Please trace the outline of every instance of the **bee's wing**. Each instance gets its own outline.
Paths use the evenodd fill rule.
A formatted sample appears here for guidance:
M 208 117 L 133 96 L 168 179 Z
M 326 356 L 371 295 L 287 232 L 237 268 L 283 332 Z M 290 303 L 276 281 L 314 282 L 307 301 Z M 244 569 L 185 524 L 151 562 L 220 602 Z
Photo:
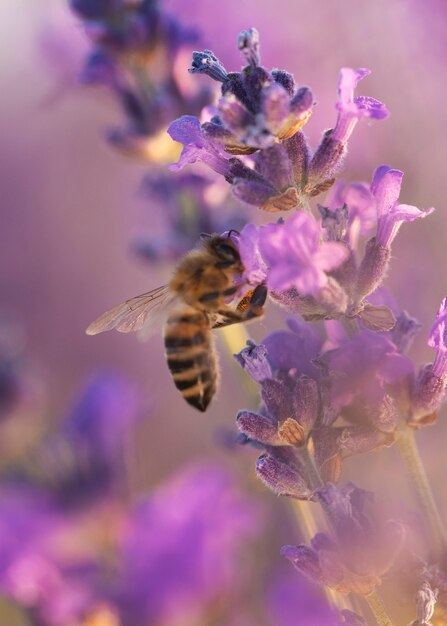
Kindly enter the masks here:
M 163 312 L 174 299 L 168 285 L 165 285 L 130 299 L 122 303 L 107 311 L 98 318 L 87 328 L 86 333 L 89 335 L 94 335 L 106 331 L 114 329 L 124 333 L 139 331 L 143 330 L 147 336 L 149 327 L 155 319 L 159 320 L 159 314 Z

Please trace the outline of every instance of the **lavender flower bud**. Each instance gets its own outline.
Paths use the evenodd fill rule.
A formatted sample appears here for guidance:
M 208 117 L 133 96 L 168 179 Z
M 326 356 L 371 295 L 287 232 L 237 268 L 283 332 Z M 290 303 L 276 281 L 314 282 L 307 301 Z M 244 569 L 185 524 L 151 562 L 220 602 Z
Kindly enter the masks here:
M 249 65 L 255 66 L 259 65 L 260 61 L 259 46 L 260 48 L 259 33 L 255 28 L 251 28 L 240 32 L 238 38 L 238 47 L 245 57 Z
M 267 359 L 267 352 L 265 346 L 261 344 L 257 346 L 253 341 L 249 340 L 247 342 L 247 347 L 234 356 L 238 362 L 255 381 L 260 383 L 267 379 L 272 379 L 272 372 Z
M 264 403 L 270 414 L 279 422 L 284 421 L 293 415 L 293 400 L 290 392 L 286 385 L 283 381 L 274 379 L 265 379 L 262 384 L 261 396 Z
M 302 573 L 312 581 L 320 585 L 324 584 L 324 580 L 322 571 L 320 565 L 317 551 L 303 544 L 297 545 L 299 546 L 287 545 L 282 547 L 280 553 L 283 556 L 287 559 L 292 562 L 296 569 Z
M 308 165 L 310 158 L 310 150 L 304 133 L 300 132 L 296 132 L 291 138 L 285 141 L 283 145 L 287 151 L 288 158 L 292 168 L 293 177 L 296 185 L 300 188 L 305 187 Z
M 308 487 L 306 482 L 298 469 L 267 453 L 260 456 L 256 464 L 256 471 L 257 475 L 264 483 L 269 488 L 278 495 L 286 496 L 298 499 L 308 500 L 312 498 L 312 492 Z
M 441 405 L 444 400 L 447 380 L 439 377 L 434 374 L 431 364 L 426 364 L 419 372 L 412 396 L 412 414 L 411 423 L 416 426 L 418 423 L 421 425 L 428 422 L 420 421 L 425 417 L 431 416 Z M 437 417 L 433 416 L 428 423 L 430 423 Z
M 317 204 L 322 220 L 322 226 L 325 230 L 327 240 L 332 241 L 342 241 L 346 235 L 348 224 L 348 217 L 349 217 L 347 204 L 344 204 L 343 207 L 332 210 L 320 204 Z
M 316 381 L 306 376 L 301 376 L 297 382 L 295 387 L 294 408 L 295 417 L 303 428 L 306 435 L 310 433 L 318 417 L 319 409 L 319 397 L 318 386 Z
M 288 72 L 284 70 L 275 69 L 271 71 L 271 75 L 275 82 L 279 84 L 287 91 L 290 96 L 293 96 L 296 86 L 295 81 L 293 75 Z
M 213 52 L 209 50 L 205 50 L 200 52 L 194 51 L 192 55 L 192 66 L 188 71 L 191 73 L 202 73 L 206 74 L 218 82 L 224 82 L 228 79 L 228 75 L 225 69 Z
M 334 181 L 334 176 L 341 165 L 346 152 L 346 147 L 345 143 L 333 138 L 333 130 L 329 130 L 324 133 L 322 140 L 315 153 L 311 161 L 309 168 L 309 181 L 305 189 L 306 193 L 312 196 L 317 195 L 331 186 Z
M 277 424 L 271 419 L 265 416 L 246 410 L 241 410 L 236 417 L 238 429 L 249 438 L 270 446 L 284 445 L 284 443 L 278 432 Z
M 341 610 L 342 621 L 340 623 L 341 626 L 366 626 L 366 621 L 362 617 L 355 613 L 349 610 Z
M 403 354 L 407 352 L 411 346 L 412 343 L 415 336 L 422 326 L 416 319 L 411 317 L 405 310 L 397 318 L 392 333 L 392 340 L 399 352 Z
M 377 242 L 376 238 L 372 237 L 367 243 L 364 257 L 358 271 L 358 277 L 355 292 L 356 298 L 356 302 L 360 303 L 362 299 L 373 292 L 380 285 L 383 280 L 388 267 L 390 256 L 390 249 L 384 247 Z

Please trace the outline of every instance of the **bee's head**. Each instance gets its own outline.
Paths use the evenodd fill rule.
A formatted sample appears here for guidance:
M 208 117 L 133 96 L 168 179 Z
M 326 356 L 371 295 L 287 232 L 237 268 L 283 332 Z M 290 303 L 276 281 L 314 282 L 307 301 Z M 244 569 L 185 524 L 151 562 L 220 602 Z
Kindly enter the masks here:
M 240 257 L 237 244 L 232 235 L 235 231 L 229 231 L 228 236 L 226 233 L 224 236 L 218 235 L 208 235 L 202 234 L 201 239 L 209 250 L 220 260 L 230 265 L 234 263 L 240 262 Z

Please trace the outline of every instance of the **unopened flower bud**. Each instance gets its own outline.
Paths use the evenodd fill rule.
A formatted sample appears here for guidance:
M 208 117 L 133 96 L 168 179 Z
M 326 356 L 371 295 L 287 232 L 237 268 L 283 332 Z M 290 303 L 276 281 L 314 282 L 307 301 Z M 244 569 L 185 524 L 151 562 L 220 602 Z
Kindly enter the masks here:
M 342 621 L 340 623 L 341 626 L 366 626 L 366 622 L 365 622 L 364 618 L 353 612 L 349 610 L 345 609 L 340 612 Z
M 411 422 L 415 425 L 423 418 L 432 414 L 440 407 L 445 397 L 446 385 L 447 380 L 436 376 L 433 371 L 432 365 L 428 364 L 421 368 L 414 388 L 412 402 L 412 415 Z
M 411 345 L 415 336 L 422 326 L 416 319 L 412 317 L 404 310 L 397 318 L 392 333 L 392 340 L 399 352 L 403 354 L 407 352 Z
M 296 418 L 303 428 L 307 436 L 313 427 L 318 417 L 319 409 L 319 394 L 317 382 L 313 379 L 306 376 L 301 376 L 297 382 L 295 388 L 294 407 L 294 411 Z
M 263 382 L 264 380 L 272 378 L 272 372 L 267 359 L 267 352 L 264 345 L 256 345 L 253 341 L 249 340 L 247 342 L 247 347 L 234 356 L 238 362 L 249 375 L 257 382 Z
M 250 411 L 242 410 L 237 414 L 237 423 L 238 429 L 250 439 L 258 441 L 267 445 L 285 445 L 279 434 L 277 425 L 272 419 Z
M 189 70 L 190 73 L 202 73 L 206 74 L 218 82 L 224 82 L 228 79 L 228 75 L 225 69 L 213 52 L 209 50 L 204 50 L 200 52 L 194 51 L 192 55 L 192 66 Z
M 312 498 L 312 492 L 308 487 L 307 483 L 297 468 L 278 459 L 266 453 L 260 456 L 256 464 L 256 471 L 257 475 L 264 483 L 269 488 L 278 495 L 292 497 L 298 499 L 308 500 Z
M 329 130 L 324 133 L 323 138 L 312 159 L 309 168 L 309 181 L 306 187 L 306 191 L 310 196 L 317 195 L 320 191 L 324 191 L 322 185 L 326 182 L 332 181 L 331 185 L 334 181 L 334 176 L 341 165 L 346 152 L 346 144 L 333 137 L 333 130 Z
M 260 62 L 259 46 L 260 48 L 259 35 L 257 29 L 253 28 L 249 28 L 249 29 L 241 31 L 238 36 L 238 47 L 245 57 L 249 65 L 257 66 Z
M 293 415 L 293 400 L 290 392 L 286 385 L 283 381 L 274 379 L 265 379 L 262 384 L 261 396 L 264 403 L 269 412 L 278 422 L 282 422 Z
M 297 545 L 299 546 L 287 545 L 282 547 L 280 553 L 283 556 L 287 559 L 302 573 L 314 582 L 318 584 L 324 584 L 323 574 L 320 566 L 318 554 L 316 550 L 303 544 Z
M 346 235 L 348 224 L 348 207 L 345 203 L 342 207 L 332 210 L 318 203 L 318 209 L 320 213 L 322 226 L 325 230 L 327 240 L 332 241 L 342 241 Z
M 364 298 L 373 292 L 382 282 L 388 267 L 390 256 L 390 249 L 384 247 L 377 242 L 376 238 L 371 238 L 367 243 L 364 256 L 358 271 L 358 277 L 355 292 L 356 302 L 359 303 Z

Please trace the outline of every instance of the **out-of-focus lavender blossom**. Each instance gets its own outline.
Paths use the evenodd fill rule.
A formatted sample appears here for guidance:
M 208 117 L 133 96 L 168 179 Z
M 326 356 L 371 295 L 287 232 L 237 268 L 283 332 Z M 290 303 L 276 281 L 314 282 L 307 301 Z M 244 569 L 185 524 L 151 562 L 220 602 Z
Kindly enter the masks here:
M 246 220 L 245 213 L 241 206 L 236 207 L 233 199 L 229 198 L 226 189 L 219 180 L 195 174 L 181 174 L 175 177 L 166 172 L 155 172 L 147 176 L 144 182 L 144 194 L 151 203 L 154 199 L 161 204 L 163 215 L 162 233 L 156 235 L 141 235 L 135 243 L 135 249 L 140 256 L 150 262 L 162 260 L 176 261 L 195 246 L 200 233 L 218 233 L 242 228 Z
M 322 342 L 304 323 L 291 324 L 295 332 L 277 331 L 265 339 L 264 345 L 256 346 L 252 343 L 237 356 L 237 360 L 261 386 L 261 404 L 258 411 L 242 410 L 237 415 L 238 430 L 257 446 L 264 445 L 265 453 L 258 459 L 256 470 L 259 478 L 276 493 L 300 499 L 313 499 L 316 483 L 308 462 L 302 455 L 312 450 L 315 463 L 323 480 L 339 480 L 343 459 L 389 445 L 394 441 L 393 433 L 398 423 L 397 409 L 384 390 L 380 379 L 369 387 L 370 379 L 365 373 L 363 394 L 358 380 L 353 373 L 360 377 L 364 366 L 359 348 L 352 347 L 352 352 L 359 360 L 353 362 L 352 369 L 345 373 L 337 369 L 338 365 L 323 361 L 325 356 L 320 354 Z M 399 380 L 411 366 L 411 362 L 397 352 L 392 344 L 385 339 L 380 338 L 383 344 L 373 352 L 373 369 L 381 367 L 392 380 Z M 357 393 L 365 407 L 365 398 L 369 399 L 370 412 L 361 412 L 363 420 L 353 420 L 350 425 L 345 425 L 350 413 L 344 413 L 344 408 Z M 370 358 L 371 346 L 366 343 L 363 360 Z M 350 367 L 350 358 L 340 353 L 341 362 Z M 394 370 L 394 357 L 398 361 Z M 382 411 L 376 413 L 378 406 Z
M 336 626 L 338 622 L 335 613 L 314 586 L 309 584 L 304 579 L 301 583 L 285 572 L 280 572 L 272 579 L 267 589 L 267 607 L 273 623 L 277 626 L 294 626 L 298 623 L 302 626 Z
M 59 423 L 57 429 L 52 432 L 33 450 L 29 452 L 23 466 L 11 469 L 10 478 L 13 482 L 17 480 L 53 498 L 58 505 L 76 506 L 94 499 L 100 499 L 117 490 L 122 483 L 126 440 L 131 427 L 142 414 L 135 388 L 130 382 L 111 372 L 104 372 L 94 375 L 86 385 L 73 409 Z
M 5 487 L 1 489 L 2 498 L 0 531 L 1 545 L 0 589 L 3 595 L 12 599 L 28 611 L 35 623 L 44 626 L 65 626 L 81 618 L 93 604 L 99 600 L 99 580 L 97 574 L 97 565 L 93 559 L 82 554 L 74 556 L 70 554 L 68 537 L 76 530 L 75 519 L 71 520 L 66 514 L 57 509 L 51 501 L 41 493 L 30 488 L 22 487 Z
M 284 70 L 268 71 L 259 64 L 259 36 L 255 28 L 240 32 L 238 43 L 249 64 L 239 73 L 228 73 L 211 50 L 194 53 L 191 72 L 207 74 L 222 84 L 222 97 L 219 102 L 214 117 L 203 125 L 189 116 L 178 119 L 168 128 L 171 137 L 185 146 L 176 169 L 197 161 L 202 161 L 227 179 L 237 197 L 266 211 L 280 211 L 308 205 L 308 199 L 328 189 L 335 181 L 334 175 L 340 167 L 347 149 L 347 142 L 358 119 L 365 117 L 382 119 L 388 116 L 388 111 L 382 103 L 369 97 L 353 97 L 355 84 L 370 71 L 345 68 L 341 71 L 339 83 L 338 119 L 335 128 L 325 132 L 319 146 L 313 155 L 301 129 L 310 117 L 313 106 L 313 96 L 308 87 L 297 88 L 294 78 Z M 227 155 L 254 155 L 244 162 L 238 157 L 229 158 Z
M 27 392 L 26 369 L 24 355 L 24 338 L 20 328 L 9 320 L 1 319 L 0 322 L 0 420 L 8 416 L 20 402 L 20 401 Z
M 312 540 L 310 545 L 284 546 L 281 552 L 296 568 L 300 572 L 318 584 L 331 587 L 342 593 L 354 593 L 365 596 L 373 592 L 381 583 L 382 578 L 393 564 L 401 549 L 405 536 L 405 530 L 399 522 L 389 521 L 383 528 L 376 528 L 364 510 L 367 501 L 371 494 L 360 489 L 351 484 L 339 489 L 330 483 L 318 490 L 318 497 L 327 511 L 332 524 L 332 534 L 318 533 Z
M 237 601 L 246 573 L 242 567 L 240 551 L 245 543 L 255 537 L 260 528 L 260 518 L 251 501 L 244 498 L 227 472 L 214 463 L 202 463 L 185 471 L 138 505 L 129 518 L 125 527 L 120 555 L 120 573 L 117 585 L 117 599 L 124 622 L 145 626 L 149 623 L 189 623 L 194 618 L 198 624 L 215 603 L 225 600 L 227 609 L 231 609 L 231 601 Z
M 176 19 L 165 12 L 157 0 L 107 0 L 100 2 L 93 0 L 70 0 L 71 9 L 83 21 L 85 32 L 93 45 L 80 78 L 85 84 L 100 85 L 108 89 L 118 101 L 126 120 L 125 124 L 108 132 L 108 138 L 112 145 L 126 153 L 139 158 L 157 160 L 166 156 L 162 154 L 166 147 L 161 141 L 151 145 L 150 139 L 156 135 L 177 115 L 187 113 L 198 113 L 210 100 L 211 92 L 206 89 L 194 89 L 183 79 L 179 79 L 176 66 L 182 52 L 199 39 L 196 30 L 183 27 Z
M 260 510 L 238 490 L 232 475 L 218 464 L 203 462 L 184 470 L 131 509 L 98 501 L 91 501 L 86 515 L 75 509 L 61 508 L 59 503 L 28 486 L 3 487 L 0 524 L 0 591 L 28 611 L 35 623 L 44 626 L 65 626 L 89 623 L 88 619 L 105 612 L 119 624 L 143 624 L 190 623 L 208 619 L 218 605 L 222 620 L 230 621 L 234 618 L 233 603 L 239 603 L 248 573 L 240 568 L 240 555 L 249 541 L 258 535 L 261 525 Z

